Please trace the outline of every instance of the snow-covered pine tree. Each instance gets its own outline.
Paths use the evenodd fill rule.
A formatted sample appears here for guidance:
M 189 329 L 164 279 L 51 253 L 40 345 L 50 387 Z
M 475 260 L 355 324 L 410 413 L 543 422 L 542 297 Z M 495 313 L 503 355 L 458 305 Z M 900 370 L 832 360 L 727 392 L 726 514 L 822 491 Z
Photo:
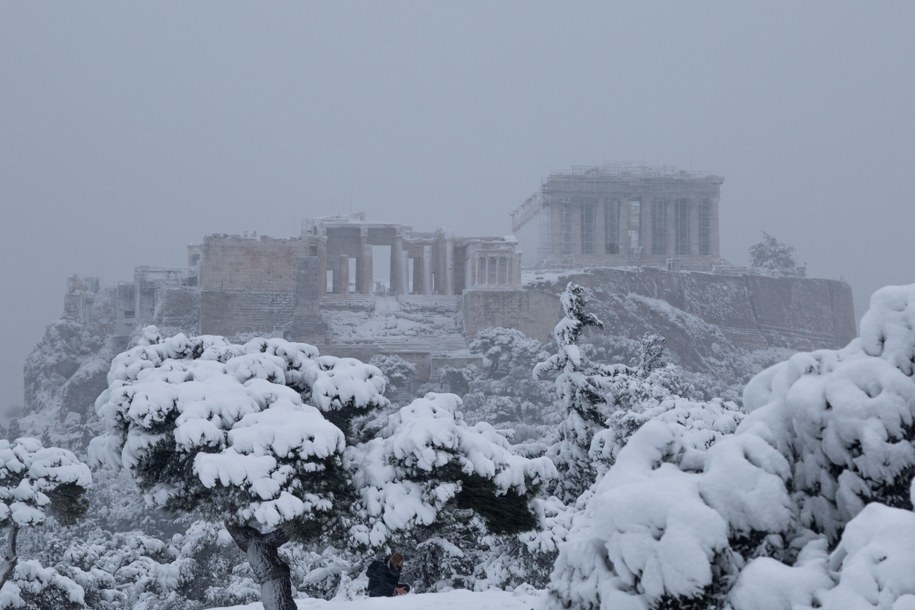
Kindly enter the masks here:
M 560 474 L 554 491 L 565 503 L 572 503 L 593 483 L 596 473 L 589 454 L 594 435 L 605 428 L 608 419 L 614 408 L 606 393 L 610 379 L 619 370 L 590 361 L 576 342 L 588 327 L 603 328 L 603 323 L 594 315 L 586 311 L 587 295 L 584 287 L 570 282 L 559 299 L 565 315 L 556 325 L 553 335 L 558 352 L 536 365 L 533 370 L 534 379 L 541 380 L 554 373 L 557 394 L 566 417 L 558 428 L 558 441 L 551 447 L 548 455 L 553 459 Z
M 115 357 L 109 375 L 109 387 L 95 405 L 108 433 L 93 440 L 91 453 L 97 461 L 129 469 L 150 502 L 178 512 L 195 509 L 223 521 L 238 546 L 244 550 L 262 589 L 262 600 L 267 610 L 294 610 L 289 568 L 277 551 L 291 536 L 307 540 L 330 540 L 363 548 L 384 546 L 397 531 L 434 523 L 449 502 L 470 506 L 498 528 L 504 507 L 523 508 L 539 482 L 556 474 L 549 460 L 529 460 L 511 454 L 504 439 L 487 427 L 468 428 L 459 418 L 457 396 L 430 394 L 397 411 L 372 418 L 369 412 L 387 407 L 384 378 L 377 368 L 352 359 L 320 356 L 314 346 L 277 339 L 256 339 L 240 346 L 216 336 L 163 338 L 150 326 L 144 343 Z
M 0 587 L 6 586 L 0 599 L 0 606 L 23 604 L 21 597 L 23 593 L 40 593 L 45 584 L 62 589 L 68 602 L 82 605 L 83 591 L 79 586 L 32 561 L 18 564 L 17 545 L 20 528 L 41 525 L 50 515 L 65 523 L 70 523 L 81 517 L 85 510 L 84 493 L 91 482 L 91 471 L 68 450 L 55 447 L 45 447 L 35 438 L 20 438 L 13 441 L 0 440 L 0 527 L 8 528 L 7 543 L 0 569 Z
M 554 491 L 566 504 L 572 504 L 605 470 L 613 456 L 608 449 L 619 437 L 616 422 L 622 414 L 633 410 L 642 411 L 659 404 L 683 386 L 672 367 L 663 361 L 663 338 L 648 334 L 642 340 L 639 364 L 635 368 L 622 364 L 604 364 L 591 360 L 578 342 L 583 332 L 590 327 L 602 329 L 604 325 L 595 315 L 586 311 L 588 291 L 580 285 L 569 283 L 560 298 L 564 316 L 554 328 L 554 338 L 559 351 L 534 367 L 532 376 L 539 380 L 555 373 L 555 386 L 565 417 L 558 428 L 558 440 L 552 444 L 548 452 L 561 474 Z

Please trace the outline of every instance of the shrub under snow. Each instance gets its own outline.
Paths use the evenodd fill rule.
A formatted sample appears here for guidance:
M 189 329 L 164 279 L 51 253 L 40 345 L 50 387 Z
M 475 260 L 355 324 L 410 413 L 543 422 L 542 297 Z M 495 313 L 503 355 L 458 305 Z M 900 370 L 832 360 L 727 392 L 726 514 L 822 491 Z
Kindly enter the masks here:
M 911 487 L 915 461 L 915 287 L 886 287 L 873 295 L 870 310 L 861 321 L 861 336 L 843 349 L 798 354 L 758 375 L 745 387 L 744 404 L 750 412 L 734 434 L 702 442 L 680 422 L 648 421 L 631 439 L 605 477 L 595 485 L 591 501 L 575 523 L 553 573 L 547 607 L 606 608 L 731 608 L 735 610 L 811 608 L 910 608 L 915 600 L 915 566 L 911 549 L 915 535 Z

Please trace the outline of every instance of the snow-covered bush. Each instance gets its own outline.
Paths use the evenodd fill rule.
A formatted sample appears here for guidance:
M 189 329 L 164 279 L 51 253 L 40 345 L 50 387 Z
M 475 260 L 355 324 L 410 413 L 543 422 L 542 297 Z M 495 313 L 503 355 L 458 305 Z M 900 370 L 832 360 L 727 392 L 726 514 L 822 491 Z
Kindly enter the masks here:
M 44 528 L 39 532 L 29 531 L 23 541 L 40 563 L 81 587 L 86 607 L 96 610 L 193 610 L 257 601 L 260 592 L 249 566 L 239 554 L 228 532 L 220 525 L 203 521 L 179 522 L 182 531 L 171 536 L 152 536 L 137 530 L 111 532 L 87 518 L 70 528 Z M 45 599 L 45 605 L 37 603 L 38 608 L 57 608 Z M 231 575 L 231 581 L 226 585 L 226 575 Z M 28 600 L 35 596 L 22 594 Z
M 548 460 L 529 460 L 511 453 L 505 440 L 488 426 L 466 427 L 458 410 L 460 399 L 450 395 L 429 395 L 395 412 L 371 413 L 387 407 L 384 378 L 377 368 L 352 359 L 321 356 L 313 346 L 276 339 L 255 339 L 241 346 L 215 336 L 163 338 L 150 326 L 144 343 L 115 357 L 109 375 L 109 389 L 96 401 L 108 433 L 94 440 L 90 451 L 97 461 L 129 470 L 151 503 L 176 511 L 195 510 L 211 518 L 221 519 L 238 546 L 244 550 L 261 588 L 265 608 L 293 608 L 290 569 L 277 550 L 291 537 L 318 542 L 334 540 L 362 548 L 383 546 L 399 531 L 433 523 L 448 503 L 468 506 L 487 518 L 493 527 L 505 527 L 497 507 L 526 507 L 527 500 L 542 480 L 555 474 Z
M 915 601 L 911 575 L 913 556 L 907 542 L 915 539 L 912 516 L 912 482 L 915 464 L 915 285 L 883 288 L 872 297 L 870 310 L 861 321 L 861 336 L 843 349 L 799 354 L 759 374 L 745 386 L 744 405 L 750 412 L 732 435 L 704 424 L 691 431 L 682 423 L 651 419 L 632 435 L 606 476 L 596 485 L 586 510 L 578 517 L 553 573 L 547 607 L 792 609 L 797 608 L 903 608 Z
M 83 587 L 73 580 L 63 575 L 57 569 L 44 567 L 38 561 L 30 560 L 17 564 L 13 579 L 0 590 L 0 609 L 14 608 L 20 610 L 44 610 L 52 608 L 56 610 L 79 610 L 92 606 L 87 606 Z
M 18 564 L 17 545 L 20 528 L 40 525 L 52 516 L 63 522 L 71 522 L 81 517 L 85 510 L 83 494 L 91 482 L 91 475 L 87 466 L 79 461 L 70 451 L 55 447 L 45 447 L 35 438 L 20 438 L 14 441 L 0 440 L 0 527 L 8 528 L 8 540 L 0 570 L 0 584 L 3 588 L 0 598 L 0 608 L 29 603 L 37 596 L 60 593 L 67 604 L 82 604 L 83 592 L 77 585 L 32 561 Z
M 369 364 L 376 367 L 383 373 L 387 380 L 385 396 L 396 403 L 401 397 L 409 394 L 413 389 L 413 382 L 416 371 L 416 366 L 396 354 L 376 354 L 370 359 Z

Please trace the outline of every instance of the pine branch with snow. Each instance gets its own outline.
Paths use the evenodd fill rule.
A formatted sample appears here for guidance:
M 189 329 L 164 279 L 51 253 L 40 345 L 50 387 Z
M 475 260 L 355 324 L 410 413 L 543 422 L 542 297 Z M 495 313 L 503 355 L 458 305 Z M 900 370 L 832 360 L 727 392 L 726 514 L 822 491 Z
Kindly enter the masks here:
M 55 517 L 62 522 L 69 523 L 81 517 L 85 511 L 84 493 L 91 483 L 91 474 L 88 467 L 82 463 L 68 450 L 55 447 L 43 447 L 39 440 L 32 438 L 20 438 L 13 441 L 0 440 L 0 527 L 8 528 L 6 548 L 0 570 L 0 587 L 4 587 L 4 603 L 15 604 L 23 589 L 34 592 L 42 590 L 44 584 L 62 583 L 61 578 L 34 562 L 18 563 L 17 545 L 20 528 L 42 525 L 49 517 Z M 63 588 L 67 590 L 66 598 L 73 603 L 82 603 L 82 590 L 73 583 L 63 583 Z

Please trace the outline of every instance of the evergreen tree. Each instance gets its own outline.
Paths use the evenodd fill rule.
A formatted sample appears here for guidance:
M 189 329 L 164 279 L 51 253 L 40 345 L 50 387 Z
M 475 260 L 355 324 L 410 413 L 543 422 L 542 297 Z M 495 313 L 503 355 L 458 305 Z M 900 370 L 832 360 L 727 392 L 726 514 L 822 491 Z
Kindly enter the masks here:
M 466 427 L 459 414 L 460 398 L 446 394 L 430 394 L 392 413 L 384 396 L 385 381 L 379 369 L 352 359 L 321 356 L 313 346 L 276 339 L 255 339 L 241 346 L 216 336 L 163 338 L 150 326 L 142 344 L 115 357 L 109 375 L 110 386 L 96 404 L 108 433 L 93 440 L 90 450 L 96 461 L 129 470 L 150 502 L 180 513 L 195 510 L 223 522 L 235 542 L 246 554 L 267 610 L 293 610 L 290 569 L 278 549 L 291 538 L 315 542 L 344 541 L 353 548 L 381 548 L 404 530 L 433 524 L 450 505 L 473 509 L 494 528 L 514 526 L 527 513 L 527 501 L 541 482 L 556 473 L 548 460 L 529 460 L 511 453 L 505 440 L 488 426 Z
M 795 248 L 784 243 L 764 231 L 762 240 L 749 248 L 750 258 L 752 267 L 771 273 L 782 275 L 796 275 L 798 268 L 795 255 Z
M 537 381 L 555 373 L 556 391 L 566 416 L 558 428 L 558 440 L 551 446 L 548 454 L 554 461 L 560 474 L 554 491 L 565 503 L 572 503 L 594 482 L 597 471 L 590 454 L 592 442 L 596 434 L 606 429 L 611 415 L 618 408 L 611 390 L 614 378 L 629 373 L 630 369 L 624 365 L 605 365 L 591 361 L 577 343 L 583 332 L 590 327 L 602 329 L 604 324 L 594 315 L 586 311 L 587 297 L 586 288 L 570 282 L 559 299 L 565 315 L 555 327 L 553 336 L 559 351 L 533 368 L 533 376 Z

